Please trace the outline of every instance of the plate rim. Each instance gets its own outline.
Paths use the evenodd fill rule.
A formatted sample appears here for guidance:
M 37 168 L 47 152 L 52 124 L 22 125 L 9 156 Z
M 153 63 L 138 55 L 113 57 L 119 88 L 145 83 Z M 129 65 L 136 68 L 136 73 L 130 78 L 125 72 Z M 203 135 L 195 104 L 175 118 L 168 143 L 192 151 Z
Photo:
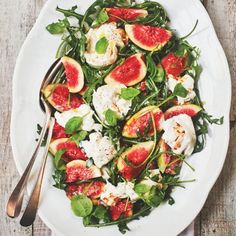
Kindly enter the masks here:
M 179 235 L 195 218 L 199 213 L 203 207 L 207 199 L 209 194 L 217 180 L 222 170 L 227 154 L 229 144 L 230 132 L 230 113 L 232 94 L 232 82 L 229 68 L 228 61 L 223 48 L 216 33 L 214 26 L 210 17 L 205 8 L 199 0 L 191 0 L 204 14 L 209 23 L 209 25 L 212 31 L 212 35 L 214 38 L 217 45 L 217 49 L 222 59 L 224 70 L 227 74 L 225 76 L 227 80 L 227 85 L 229 93 L 226 100 L 228 100 L 226 109 L 227 113 L 227 117 L 224 117 L 224 122 L 226 123 L 225 138 L 226 139 L 223 153 L 224 153 L 218 164 L 217 169 L 211 176 L 208 181 L 204 186 L 204 190 L 200 197 L 198 200 L 198 205 L 194 209 L 194 218 L 184 223 L 184 226 L 176 226 L 176 231 Z M 12 85 L 12 108 L 11 112 L 10 133 L 10 141 L 12 149 L 13 157 L 17 169 L 20 175 L 23 173 L 23 169 L 21 167 L 19 159 L 15 157 L 17 156 L 15 146 L 16 141 L 15 141 L 13 133 L 14 133 L 13 129 L 16 118 L 15 112 L 16 110 L 15 102 L 16 98 L 16 82 L 17 74 L 20 64 L 21 59 L 23 56 L 25 47 L 31 39 L 38 23 L 46 11 L 49 5 L 50 5 L 50 1 L 47 1 L 44 5 L 39 14 L 32 28 L 29 32 L 20 50 L 16 60 L 13 76 Z M 39 209 L 38 214 L 42 220 L 52 231 L 58 235 L 62 235 L 47 218 L 47 216 Z M 159 0 L 153 0 L 158 1 Z

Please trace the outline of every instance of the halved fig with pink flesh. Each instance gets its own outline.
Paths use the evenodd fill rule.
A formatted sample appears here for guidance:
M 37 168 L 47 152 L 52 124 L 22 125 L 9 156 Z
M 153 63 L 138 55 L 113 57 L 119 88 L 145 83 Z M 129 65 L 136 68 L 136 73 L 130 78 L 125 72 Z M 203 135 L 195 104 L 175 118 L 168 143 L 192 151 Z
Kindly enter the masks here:
M 56 120 L 53 128 L 52 140 L 63 138 L 65 138 L 69 136 L 69 135 L 65 133 L 65 128 L 58 124 Z
M 164 114 L 166 120 L 174 116 L 180 115 L 181 114 L 185 114 L 191 117 L 193 117 L 197 115 L 202 109 L 201 107 L 194 104 L 186 104 L 184 105 L 180 105 L 174 106 L 168 109 Z
M 180 166 L 182 162 L 178 157 L 170 155 L 169 150 L 170 152 L 170 147 L 165 143 L 163 139 L 161 139 L 158 144 L 157 148 L 159 148 L 159 151 L 161 155 L 159 156 L 157 161 L 158 165 L 158 167 L 161 173 L 165 173 L 174 175 L 175 173 L 176 175 L 176 167 Z
M 148 14 L 148 12 L 146 10 L 142 9 L 122 8 L 107 8 L 105 9 L 109 16 L 109 21 L 112 22 L 117 22 L 121 20 L 129 21 L 133 21 L 138 19 L 138 18 L 147 16 Z
M 76 93 L 80 92 L 83 88 L 84 84 L 84 76 L 83 71 L 79 63 L 75 60 L 69 57 L 64 56 L 61 60 L 64 66 L 65 70 L 66 77 L 67 83 L 68 88 L 71 93 Z
M 100 197 L 101 195 L 105 190 L 105 183 L 101 181 L 92 181 L 94 182 L 90 182 L 78 184 L 69 185 L 66 189 L 66 193 L 67 197 L 71 199 L 73 196 L 81 194 L 85 194 L 88 197 L 92 199 L 96 199 Z
M 100 177 L 101 176 L 101 172 L 99 168 L 94 165 L 93 165 L 89 167 L 86 166 L 86 161 L 80 160 L 76 160 L 69 162 L 66 166 L 66 182 L 69 183 L 70 183 L 82 180 L 86 180 Z
M 140 135 L 146 135 L 150 136 L 153 135 L 154 131 L 153 123 L 152 118 L 152 113 L 155 123 L 157 131 L 162 130 L 162 123 L 164 120 L 164 115 L 162 111 L 156 106 L 149 106 L 144 108 L 135 114 L 128 120 L 124 126 L 122 133 L 124 137 L 132 138 L 136 138 Z
M 113 221 L 118 220 L 121 216 L 126 217 L 124 218 L 131 217 L 133 214 L 133 203 L 130 201 L 126 201 L 129 199 L 119 199 L 119 201 L 115 203 L 115 205 L 110 206 L 109 209 L 109 214 L 111 218 Z
M 82 99 L 79 95 L 75 94 L 70 94 L 68 87 L 64 84 L 49 84 L 47 87 L 42 90 L 42 92 L 44 95 L 45 99 L 47 99 L 50 104 L 57 110 L 61 112 L 76 108 L 77 108 L 82 104 L 84 103 Z
M 167 75 L 171 75 L 175 77 L 177 77 L 181 75 L 184 71 L 186 67 L 187 63 L 187 54 L 183 57 L 177 56 L 173 53 L 170 53 L 164 57 L 161 62 L 162 65 Z
M 59 138 L 61 139 L 57 139 L 51 142 L 49 146 L 49 150 L 54 156 L 56 153 L 56 152 L 62 149 L 66 151 L 65 152 L 62 156 L 62 159 L 67 162 L 74 160 L 80 159 L 83 160 L 87 160 L 87 157 L 84 151 L 79 147 L 78 147 L 76 143 L 68 138 Z
M 136 24 L 130 25 L 131 24 L 126 24 L 125 26 L 125 30 L 130 40 L 139 47 L 148 51 L 155 51 L 159 50 L 168 43 L 168 42 L 172 36 L 172 35 L 171 31 L 167 30 L 164 28 L 153 26 L 149 26 L 140 24 Z
M 148 157 L 152 150 L 154 143 L 153 141 L 149 141 L 147 142 L 140 143 L 138 144 L 133 146 L 127 150 L 123 153 L 121 155 L 118 159 L 117 163 L 117 167 L 119 172 L 125 179 L 129 181 L 138 176 L 145 166 Z
M 105 78 L 105 82 L 108 84 L 123 84 L 127 86 L 132 86 L 138 83 L 144 79 L 146 75 L 147 71 L 147 68 L 143 60 L 143 55 L 139 53 L 137 53 L 127 58 L 122 64 L 117 66 L 116 68 L 111 71 L 109 75 Z

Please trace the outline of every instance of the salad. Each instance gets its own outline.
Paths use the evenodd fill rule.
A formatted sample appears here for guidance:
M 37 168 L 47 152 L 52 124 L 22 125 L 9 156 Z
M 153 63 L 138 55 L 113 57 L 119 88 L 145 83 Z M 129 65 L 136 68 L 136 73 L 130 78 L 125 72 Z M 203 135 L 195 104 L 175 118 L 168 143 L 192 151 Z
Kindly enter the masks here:
M 164 8 L 158 2 L 146 1 L 139 4 L 132 0 L 97 0 L 87 10 L 84 15 L 77 13 L 77 5 L 68 10 L 57 7 L 57 11 L 63 14 L 64 18 L 45 27 L 51 34 L 62 35 L 62 41 L 55 56 L 62 59 L 63 67 L 57 74 L 57 81 L 64 81 L 48 85 L 42 92 L 54 109 L 55 124 L 49 150 L 52 155 L 55 168 L 53 176 L 56 188 L 64 190 L 71 203 L 72 210 L 76 216 L 82 217 L 84 226 L 89 227 L 98 227 L 117 225 L 123 234 L 129 229 L 126 223 L 148 215 L 163 202 L 174 203 L 171 193 L 174 187 L 184 187 L 183 184 L 195 180 L 181 180 L 179 176 L 182 165 L 186 165 L 194 172 L 194 168 L 188 162 L 188 157 L 204 148 L 209 124 L 223 124 L 223 117 L 217 120 L 207 113 L 200 98 L 198 86 L 201 70 L 198 60 L 200 55 L 199 49 L 189 44 L 186 39 L 197 28 L 197 22 L 192 31 L 185 37 L 180 37 L 169 25 L 170 21 Z

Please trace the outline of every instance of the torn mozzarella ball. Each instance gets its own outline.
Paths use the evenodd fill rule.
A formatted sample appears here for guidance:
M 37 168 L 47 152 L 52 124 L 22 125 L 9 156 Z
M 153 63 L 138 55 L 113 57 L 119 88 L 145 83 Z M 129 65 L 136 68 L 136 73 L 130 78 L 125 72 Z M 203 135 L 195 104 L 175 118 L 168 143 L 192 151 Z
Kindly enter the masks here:
M 108 183 L 105 186 L 105 190 L 101 195 L 101 201 L 106 205 L 110 206 L 114 204 L 116 199 L 119 198 L 128 198 L 132 201 L 136 201 L 139 197 L 134 190 L 134 184 L 130 182 L 126 182 L 118 183 L 118 185 L 116 186 L 112 185 L 110 182 L 106 182 Z
M 86 35 L 87 41 L 87 46 L 86 51 L 84 54 L 87 63 L 92 66 L 95 67 L 104 67 L 113 64 L 117 59 L 118 51 L 117 47 L 123 47 L 124 43 L 122 39 L 122 35 L 121 31 L 117 28 L 116 23 L 112 22 L 113 23 L 107 23 L 102 25 L 98 28 L 93 29 L 93 28 L 90 29 Z M 108 42 L 108 45 L 104 54 L 102 53 L 98 53 L 96 50 L 96 45 L 99 40 L 104 37 L 105 37 Z
M 173 152 L 177 154 L 181 154 L 184 153 L 184 155 L 189 156 L 191 155 L 194 149 L 196 142 L 196 136 L 194 126 L 191 117 L 185 114 L 181 114 L 173 117 L 163 122 L 163 128 L 165 132 L 164 133 L 162 137 L 167 144 L 169 145 Z
M 113 159 L 113 158 L 116 153 L 116 151 L 112 143 L 107 136 L 102 136 L 102 134 L 98 132 L 96 132 L 89 135 L 89 140 L 83 141 L 81 142 L 81 146 L 84 150 L 87 156 L 92 158 L 94 162 L 95 165 L 99 168 L 100 168 L 106 164 Z
M 173 92 L 174 92 L 175 86 L 180 83 L 182 84 L 182 85 L 188 92 L 187 96 L 185 98 L 177 96 L 178 101 L 178 104 L 182 104 L 181 105 L 193 99 L 196 95 L 194 91 L 194 79 L 189 75 L 185 75 L 182 77 L 175 78 L 174 76 L 170 75 L 168 77 L 167 84 L 169 89 Z
M 126 86 L 124 85 L 119 85 L 115 84 L 117 85 L 105 85 L 98 88 L 93 94 L 93 104 L 96 111 L 98 115 L 103 122 L 105 122 L 105 115 L 104 113 L 109 109 L 110 109 L 115 112 L 118 117 L 121 118 L 125 116 L 128 112 L 131 106 L 132 102 L 131 100 L 126 100 L 122 98 L 120 98 L 121 88 L 126 88 Z
M 82 104 L 79 108 L 69 110 L 61 113 L 57 112 L 55 113 L 55 117 L 58 124 L 65 128 L 66 124 L 71 118 L 75 117 L 79 117 L 83 118 L 81 129 L 89 132 L 93 130 L 98 131 L 102 129 L 102 126 L 99 124 L 95 123 L 94 119 L 93 118 L 94 111 L 90 108 L 90 106 L 86 104 Z

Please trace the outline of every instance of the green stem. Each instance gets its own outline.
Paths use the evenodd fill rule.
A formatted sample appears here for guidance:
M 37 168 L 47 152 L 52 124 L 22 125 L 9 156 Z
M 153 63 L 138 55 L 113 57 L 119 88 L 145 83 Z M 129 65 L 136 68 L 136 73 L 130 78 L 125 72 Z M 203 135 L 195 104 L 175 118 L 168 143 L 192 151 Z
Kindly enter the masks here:
M 148 100 L 156 96 L 157 94 L 158 96 L 158 92 L 159 91 L 155 92 L 151 95 L 146 98 L 139 106 L 137 106 L 135 110 L 139 110 Z
M 176 95 L 172 95 L 168 97 L 165 99 L 165 100 L 158 104 L 156 105 L 159 107 L 160 107 L 166 103 L 176 97 L 174 96 Z
M 123 222 L 128 222 L 140 216 L 145 212 L 151 209 L 151 207 L 146 207 L 146 208 L 135 214 L 133 216 L 118 220 L 106 223 L 96 224 L 92 224 L 84 226 L 86 227 L 102 227 L 112 225 L 116 225 Z
M 189 33 L 185 36 L 181 37 L 180 40 L 183 40 L 189 37 L 195 30 L 198 24 L 198 20 L 197 20 L 193 28 L 190 32 L 191 33 Z

